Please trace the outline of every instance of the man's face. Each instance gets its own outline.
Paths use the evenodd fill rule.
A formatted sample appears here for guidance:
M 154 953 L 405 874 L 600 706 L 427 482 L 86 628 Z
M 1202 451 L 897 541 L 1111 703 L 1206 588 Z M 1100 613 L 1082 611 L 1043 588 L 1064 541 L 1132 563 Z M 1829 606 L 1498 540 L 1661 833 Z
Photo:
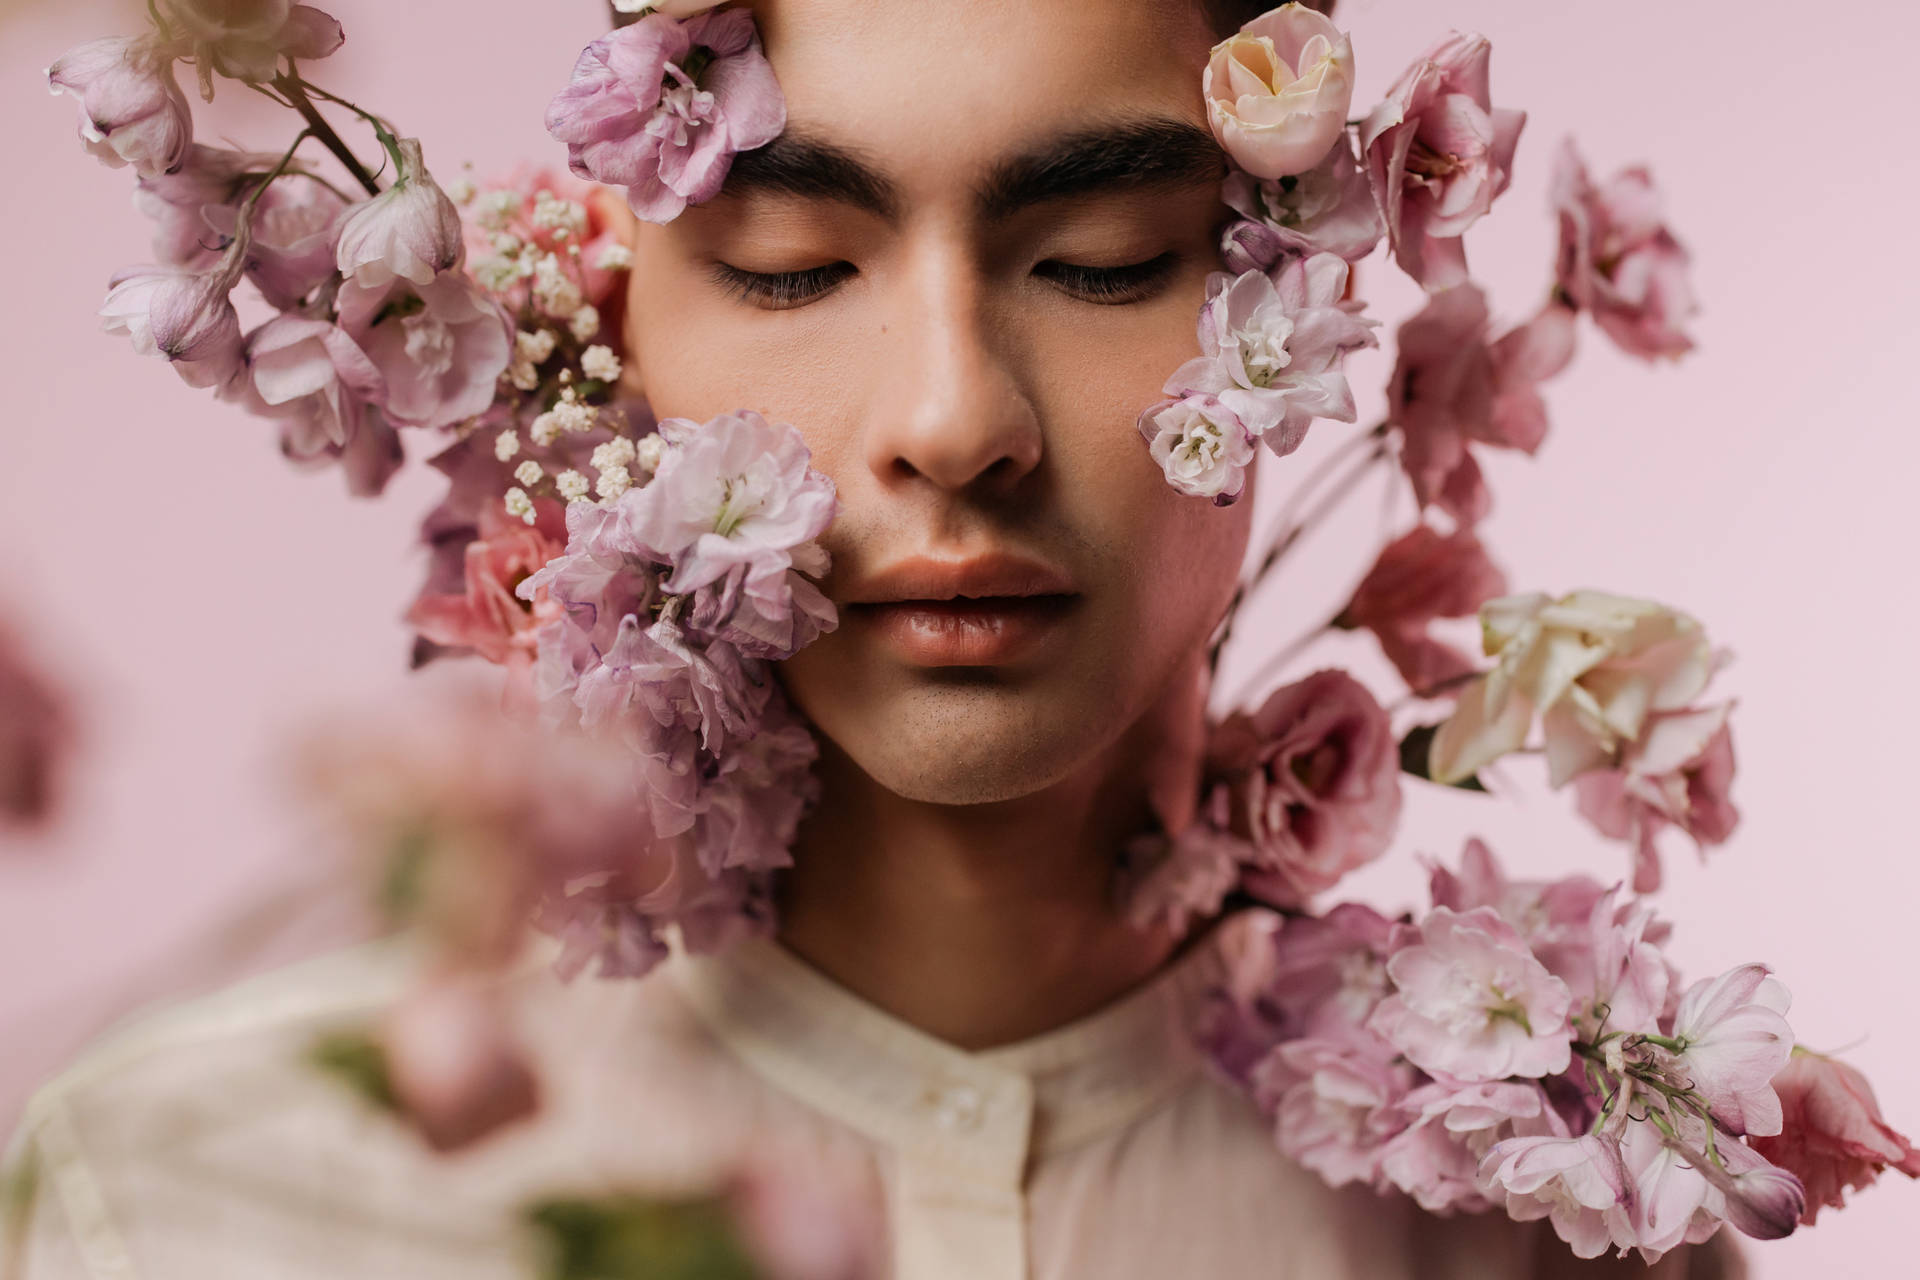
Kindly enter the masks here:
M 668 224 L 637 229 L 628 316 L 629 377 L 659 415 L 701 419 L 744 407 L 797 426 L 838 489 L 841 513 L 823 540 L 835 563 L 823 586 L 840 610 L 840 626 L 782 666 L 787 691 L 825 737 L 882 786 L 915 800 L 966 804 L 1026 795 L 1086 767 L 1179 681 L 1184 683 L 1230 595 L 1246 540 L 1248 502 L 1222 509 L 1170 489 L 1134 427 L 1168 375 L 1196 352 L 1195 318 L 1217 258 L 1219 159 L 1208 135 L 1197 81 L 1211 35 L 1188 0 L 768 0 L 753 7 L 790 111 L 787 132 L 767 149 L 739 156 L 724 195 Z

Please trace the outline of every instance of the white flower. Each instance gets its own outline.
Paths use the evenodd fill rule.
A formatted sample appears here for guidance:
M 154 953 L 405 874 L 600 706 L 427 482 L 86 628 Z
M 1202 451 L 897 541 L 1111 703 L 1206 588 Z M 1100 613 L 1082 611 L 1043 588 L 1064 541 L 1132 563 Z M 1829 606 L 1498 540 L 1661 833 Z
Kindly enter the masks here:
M 520 463 L 513 473 L 514 477 L 523 485 L 531 486 L 536 484 L 542 479 L 544 472 L 540 464 L 531 458 Z
M 587 227 L 587 213 L 584 207 L 575 201 L 558 199 L 549 191 L 541 190 L 535 193 L 535 206 L 531 216 L 534 227 L 552 230 L 556 233 L 555 238 L 562 239 L 569 235 L 583 235 Z
M 496 438 L 494 451 L 497 460 L 503 462 L 510 460 L 519 452 L 520 442 L 517 434 L 512 428 L 501 432 Z
M 503 501 L 504 507 L 508 515 L 520 518 L 527 524 L 535 523 L 535 508 L 529 496 L 520 488 L 512 487 L 506 491 Z
M 534 418 L 529 427 L 529 434 L 534 443 L 541 447 L 550 447 L 558 437 L 561 430 L 560 423 L 552 410 L 540 414 Z
M 543 362 L 552 354 L 557 341 L 555 333 L 551 330 L 545 328 L 531 332 L 524 330 L 517 331 L 515 335 L 516 353 L 536 364 Z
M 668 447 L 667 442 L 657 434 L 649 434 L 638 441 L 635 447 L 635 463 L 644 471 L 650 473 L 657 471 Z
M 494 254 L 475 259 L 470 265 L 474 278 L 485 288 L 494 293 L 504 292 L 516 283 L 521 273 L 519 265 L 509 256 Z
M 456 204 L 465 205 L 471 202 L 478 193 L 474 183 L 469 179 L 462 177 L 454 180 L 448 184 L 445 189 L 450 198 L 454 200 Z
M 533 297 L 546 314 L 563 318 L 574 316 L 581 308 L 584 302 L 579 285 L 567 275 L 558 257 L 550 252 L 540 256 L 533 264 Z
M 626 437 L 616 437 L 597 446 L 591 457 L 591 464 L 595 469 L 603 471 L 618 468 L 624 468 L 636 458 L 636 449 L 633 441 Z
M 633 260 L 631 250 L 625 245 L 616 243 L 606 246 L 596 258 L 595 265 L 598 269 L 606 271 L 617 271 L 629 269 Z
M 537 389 L 540 381 L 537 369 L 532 362 L 516 356 L 510 361 L 507 373 L 509 381 L 516 389 L 529 392 Z
M 624 467 L 609 467 L 600 470 L 596 486 L 596 490 L 601 498 L 608 501 L 616 499 L 632 487 L 632 477 Z
M 1194 394 L 1153 406 L 1142 415 L 1139 427 L 1150 443 L 1150 454 L 1161 467 L 1170 485 L 1184 494 L 1214 498 L 1218 502 L 1232 502 L 1243 490 L 1245 469 L 1254 457 L 1254 441 L 1235 415 L 1211 395 Z
M 606 383 L 616 382 L 622 375 L 622 363 L 608 346 L 596 344 L 587 348 L 581 357 L 581 369 L 590 377 Z
M 561 497 L 569 501 L 577 500 L 585 497 L 589 489 L 589 481 L 580 471 L 568 469 L 557 474 L 554 478 L 555 486 Z
M 584 343 L 590 341 L 597 333 L 600 327 L 600 317 L 596 308 L 590 304 L 583 304 L 574 311 L 569 319 L 569 330 L 576 340 Z
M 481 195 L 478 200 L 476 219 L 482 227 L 495 230 L 503 229 L 521 206 L 521 198 L 516 192 L 509 190 L 489 190 Z

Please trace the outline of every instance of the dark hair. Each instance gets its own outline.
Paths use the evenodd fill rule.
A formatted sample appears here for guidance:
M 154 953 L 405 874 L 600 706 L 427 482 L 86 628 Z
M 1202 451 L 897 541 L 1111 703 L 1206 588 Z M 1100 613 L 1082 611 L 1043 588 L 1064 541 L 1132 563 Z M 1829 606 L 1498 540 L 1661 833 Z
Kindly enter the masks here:
M 1236 31 L 1247 22 L 1276 7 L 1271 0 L 1200 0 L 1200 5 L 1216 33 L 1223 37 Z M 1335 7 L 1336 0 L 1301 0 L 1306 6 L 1329 15 Z M 623 26 L 637 20 L 638 14 L 624 13 L 614 10 L 612 16 L 615 27 Z

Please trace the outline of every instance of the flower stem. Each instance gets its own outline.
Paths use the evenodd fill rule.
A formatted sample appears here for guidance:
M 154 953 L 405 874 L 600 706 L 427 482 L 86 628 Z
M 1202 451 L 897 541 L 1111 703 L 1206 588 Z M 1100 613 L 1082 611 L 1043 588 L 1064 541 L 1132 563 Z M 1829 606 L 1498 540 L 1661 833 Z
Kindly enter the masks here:
M 377 181 L 319 112 L 307 94 L 305 85 L 294 72 L 281 72 L 270 82 L 288 101 L 307 123 L 309 132 L 328 148 L 369 195 L 378 195 L 381 189 Z

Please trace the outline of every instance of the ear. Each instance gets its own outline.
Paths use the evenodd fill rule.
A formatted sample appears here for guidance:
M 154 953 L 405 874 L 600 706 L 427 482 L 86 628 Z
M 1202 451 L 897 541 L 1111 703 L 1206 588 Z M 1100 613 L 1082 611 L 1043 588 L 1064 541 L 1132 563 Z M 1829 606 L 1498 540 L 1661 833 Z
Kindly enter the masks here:
M 584 197 L 591 219 L 606 227 L 619 242 L 633 248 L 639 221 L 617 188 L 595 182 Z M 644 379 L 637 360 L 633 358 L 630 326 L 632 322 L 628 298 L 632 285 L 631 273 L 614 297 L 617 301 L 608 319 L 617 326 L 622 338 L 621 353 L 623 368 L 619 391 L 623 398 L 644 399 Z

